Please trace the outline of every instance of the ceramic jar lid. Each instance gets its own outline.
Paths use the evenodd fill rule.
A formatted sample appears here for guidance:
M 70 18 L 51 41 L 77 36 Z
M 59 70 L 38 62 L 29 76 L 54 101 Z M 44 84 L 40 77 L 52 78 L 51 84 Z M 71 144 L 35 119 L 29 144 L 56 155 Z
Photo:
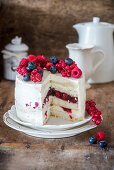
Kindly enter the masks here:
M 85 26 L 89 27 L 87 26 L 92 27 L 96 27 L 94 26 L 103 27 L 107 27 L 112 26 L 114 25 L 106 22 L 100 22 L 100 18 L 98 17 L 93 17 L 93 18 L 92 22 L 88 22 L 76 24 L 76 25 Z
M 28 51 L 29 48 L 26 44 L 22 43 L 22 38 L 17 36 L 11 40 L 11 43 L 5 46 L 5 49 L 12 52 L 23 52 Z

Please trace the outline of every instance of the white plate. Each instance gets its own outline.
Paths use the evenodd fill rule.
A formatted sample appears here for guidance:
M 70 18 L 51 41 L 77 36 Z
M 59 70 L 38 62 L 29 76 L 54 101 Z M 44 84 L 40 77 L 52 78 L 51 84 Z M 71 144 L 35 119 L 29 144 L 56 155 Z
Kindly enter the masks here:
M 33 125 L 33 124 L 21 121 L 17 116 L 15 106 L 14 104 L 11 108 L 12 109 L 8 111 L 9 117 L 16 122 L 22 125 L 35 129 L 40 130 L 38 129 L 53 130 L 61 130 L 73 128 L 84 124 L 90 121 L 91 119 L 91 115 L 90 117 L 87 113 L 87 115 L 83 121 L 73 122 L 67 120 L 59 119 L 61 118 L 50 117 L 46 125 L 39 126 L 37 125 Z
M 68 130 L 58 131 L 52 130 L 54 131 L 42 130 L 43 131 L 39 130 L 31 129 L 31 128 L 23 126 L 19 124 L 10 118 L 8 112 L 6 112 L 3 117 L 3 120 L 6 125 L 14 129 L 25 133 L 26 134 L 36 137 L 45 138 L 61 138 L 73 136 L 89 130 L 94 128 L 98 126 L 92 124 L 86 125 L 85 125 L 82 127 L 80 127 Z

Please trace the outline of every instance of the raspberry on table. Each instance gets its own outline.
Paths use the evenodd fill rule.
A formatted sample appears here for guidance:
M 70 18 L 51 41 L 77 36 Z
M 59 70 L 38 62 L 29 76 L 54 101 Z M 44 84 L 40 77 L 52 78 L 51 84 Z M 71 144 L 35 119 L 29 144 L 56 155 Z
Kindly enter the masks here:
M 96 137 L 98 141 L 104 140 L 105 138 L 105 133 L 103 132 L 99 132 L 94 136 Z

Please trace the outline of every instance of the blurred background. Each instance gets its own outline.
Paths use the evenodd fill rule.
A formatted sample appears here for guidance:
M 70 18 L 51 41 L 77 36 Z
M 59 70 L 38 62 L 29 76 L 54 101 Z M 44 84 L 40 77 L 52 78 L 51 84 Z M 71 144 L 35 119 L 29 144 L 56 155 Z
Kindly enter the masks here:
M 0 0 L 0 51 L 3 50 L 6 44 L 10 43 L 11 39 L 17 35 L 22 37 L 22 41 L 29 46 L 29 54 L 42 55 L 42 54 L 47 57 L 55 55 L 62 58 L 68 56 L 68 52 L 65 46 L 66 44 L 76 42 L 78 41 L 78 35 L 75 30 L 72 26 L 77 23 L 83 22 L 87 22 L 92 21 L 93 16 L 100 17 L 101 21 L 112 23 L 114 24 L 114 0 Z M 1 52 L 0 55 L 0 78 L 4 77 L 3 76 L 3 60 Z

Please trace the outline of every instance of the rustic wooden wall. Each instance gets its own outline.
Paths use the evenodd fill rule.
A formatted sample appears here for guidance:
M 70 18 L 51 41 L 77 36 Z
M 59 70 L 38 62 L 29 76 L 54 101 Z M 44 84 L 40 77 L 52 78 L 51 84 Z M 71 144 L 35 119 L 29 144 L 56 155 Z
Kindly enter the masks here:
M 64 56 L 68 55 L 67 49 L 65 47 L 66 44 L 75 42 L 78 40 L 78 36 L 76 32 L 72 27 L 73 24 L 81 22 L 86 22 L 91 21 L 93 16 L 99 16 L 103 22 L 104 21 L 114 23 L 114 1 L 112 0 L 68 0 L 12 0 L 0 0 L 0 50 L 3 49 L 6 44 L 10 42 L 11 38 L 12 38 L 16 35 L 22 36 L 24 41 L 30 48 L 30 53 L 36 54 L 36 55 L 40 54 L 44 54 L 45 56 L 49 56 L 56 55 L 60 57 L 64 57 Z M 0 66 L 0 67 L 2 71 L 2 66 Z

